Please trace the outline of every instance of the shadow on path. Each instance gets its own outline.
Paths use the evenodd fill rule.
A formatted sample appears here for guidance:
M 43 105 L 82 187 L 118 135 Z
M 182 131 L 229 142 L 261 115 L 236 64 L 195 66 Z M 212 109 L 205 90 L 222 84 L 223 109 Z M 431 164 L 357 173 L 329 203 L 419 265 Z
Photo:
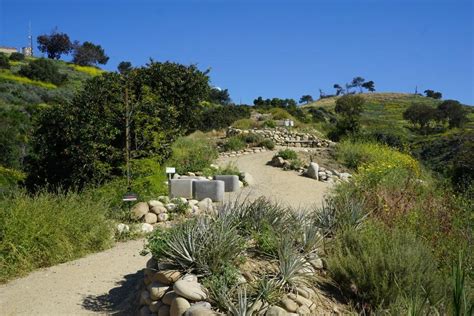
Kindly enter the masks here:
M 125 275 L 123 279 L 116 284 L 117 286 L 111 289 L 107 294 L 99 295 L 89 295 L 85 297 L 82 303 L 83 308 L 89 311 L 112 315 L 133 315 L 136 311 L 135 298 L 136 300 L 137 287 L 143 278 L 143 269 L 136 272 L 137 273 Z

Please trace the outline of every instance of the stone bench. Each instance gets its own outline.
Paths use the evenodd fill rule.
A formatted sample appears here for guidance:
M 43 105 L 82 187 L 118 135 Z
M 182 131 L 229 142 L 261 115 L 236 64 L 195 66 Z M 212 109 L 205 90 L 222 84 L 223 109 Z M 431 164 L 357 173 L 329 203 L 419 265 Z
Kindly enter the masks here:
M 239 190 L 239 177 L 235 175 L 215 175 L 214 178 L 214 180 L 219 180 L 224 181 L 225 188 L 225 192 L 235 192 Z
M 209 198 L 215 202 L 222 202 L 224 199 L 225 185 L 224 181 L 218 180 L 192 180 L 192 187 L 193 191 L 194 199 L 201 200 L 205 198 Z
M 193 198 L 193 182 L 199 180 L 191 179 L 171 179 L 169 182 L 169 193 L 170 197 L 174 198 L 175 197 L 181 197 L 186 198 L 188 199 Z

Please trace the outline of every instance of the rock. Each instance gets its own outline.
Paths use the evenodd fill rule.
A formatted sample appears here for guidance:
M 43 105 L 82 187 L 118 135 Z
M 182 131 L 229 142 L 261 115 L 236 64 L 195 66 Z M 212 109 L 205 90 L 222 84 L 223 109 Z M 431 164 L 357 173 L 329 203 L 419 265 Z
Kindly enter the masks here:
M 148 306 L 142 306 L 144 307 L 140 308 L 140 316 L 151 316 L 152 314 L 152 313 L 149 308 Z
M 117 230 L 120 234 L 129 232 L 130 230 L 129 226 L 125 224 L 121 223 L 120 222 L 117 226 Z
M 242 172 L 241 175 L 241 179 L 249 186 L 255 185 L 255 181 L 253 177 L 250 173 L 246 172 Z
M 209 316 L 220 315 L 210 309 L 200 306 L 192 306 L 185 312 L 184 316 Z
M 311 299 L 315 293 L 314 292 L 313 290 L 307 287 L 302 286 L 297 288 L 296 287 L 296 292 L 304 298 L 309 299 Z
M 299 306 L 296 302 L 287 297 L 284 297 L 281 301 L 282 306 L 289 312 L 296 312 Z
M 316 259 L 314 259 L 310 261 L 310 264 L 316 269 L 323 269 L 324 267 L 322 259 L 318 258 Z
M 267 311 L 266 310 L 265 316 L 287 316 L 288 314 L 283 308 L 276 306 L 270 306 Z
M 159 309 L 157 315 L 160 316 L 170 316 L 170 306 L 166 305 L 162 305 Z
M 327 175 L 326 172 L 323 172 L 319 171 L 318 174 L 319 177 L 323 177 L 324 176 L 325 177 Z
M 196 175 L 196 174 L 192 172 L 188 172 L 187 175 L 191 177 L 197 176 Z
M 192 199 L 193 200 L 189 200 L 188 203 L 189 205 L 193 206 L 199 203 L 199 201 Z
M 162 301 L 164 304 L 171 305 L 173 300 L 177 297 L 178 297 L 177 294 L 173 291 L 169 291 L 162 297 Z
M 169 211 L 174 211 L 177 207 L 177 205 L 173 203 L 169 203 L 165 205 L 165 208 Z
M 183 280 L 191 282 L 196 282 L 197 284 L 198 280 L 198 279 L 196 275 L 192 274 L 189 274 L 191 273 L 185 275 L 180 279 Z
M 198 202 L 196 206 L 202 211 L 207 214 L 213 214 L 214 212 L 214 206 L 212 200 L 209 198 L 204 198 L 204 199 L 199 202 Z
M 190 308 L 190 304 L 185 298 L 181 297 L 176 297 L 172 302 L 170 309 L 170 316 L 183 316 L 186 311 L 186 310 Z
M 146 266 L 147 270 L 150 269 L 155 269 L 159 266 L 157 266 L 157 262 L 153 257 L 151 258 L 146 262 Z M 151 270 L 149 271 L 154 271 L 152 270 Z
M 285 160 L 284 161 L 282 165 L 282 168 L 286 170 L 292 169 L 291 168 L 291 163 L 289 161 Z
M 168 220 L 169 219 L 169 215 L 166 213 L 161 213 L 157 215 L 157 218 L 158 222 L 164 222 Z
M 145 214 L 145 215 L 144 219 L 146 223 L 151 224 L 153 224 L 157 222 L 157 215 L 153 213 L 150 212 L 150 213 Z
M 153 227 L 152 225 L 147 223 L 143 223 L 142 225 L 141 223 L 140 229 L 142 233 L 151 233 L 153 231 Z
M 317 163 L 313 162 L 311 162 L 308 167 L 307 171 L 306 172 L 306 176 L 313 179 L 318 180 L 319 180 L 318 175 L 319 170 L 319 166 Z
M 248 309 L 248 315 L 256 315 L 262 308 L 264 304 L 263 303 L 261 300 L 256 300 L 253 305 Z M 260 315 L 259 313 L 258 315 Z
M 316 306 L 312 301 L 306 298 L 301 295 L 296 295 L 292 293 L 291 292 L 288 296 L 300 305 L 305 306 L 309 309 L 311 310 L 315 308 Z
M 352 178 L 351 174 L 347 173 L 340 173 L 339 176 L 340 179 L 344 181 L 348 181 L 351 176 Z
M 174 173 L 176 174 L 173 174 L 172 179 L 179 179 L 181 177 L 178 173 Z
M 190 281 L 183 280 L 179 280 L 174 284 L 173 289 L 177 295 L 178 295 L 193 301 L 198 301 L 205 300 L 207 299 L 207 295 L 204 291 L 204 289 L 199 283 Z
M 149 305 L 151 302 L 151 300 L 149 292 L 147 290 L 143 290 L 140 294 L 139 300 L 139 304 L 142 305 Z
M 132 209 L 131 212 L 131 217 L 136 220 L 138 220 L 145 216 L 149 211 L 149 207 L 147 203 L 143 202 L 138 202 L 140 203 L 135 204 Z
M 158 272 L 157 272 L 154 277 L 157 281 L 161 283 L 166 285 L 170 285 L 175 282 L 181 277 L 181 273 L 177 270 L 163 270 Z
M 157 200 L 150 200 L 148 203 L 149 207 L 151 208 L 155 206 L 164 206 L 163 203 Z
M 157 300 L 161 299 L 164 295 L 170 288 L 169 286 L 158 282 L 154 282 L 147 286 L 147 288 L 150 294 L 150 298 L 153 300 Z
M 297 311 L 297 314 L 303 316 L 307 316 L 311 315 L 311 311 L 307 306 L 303 305 L 299 307 Z
M 212 307 L 210 303 L 205 301 L 199 301 L 192 304 L 191 303 L 191 307 L 201 307 L 209 309 L 212 309 Z
M 241 181 L 239 181 L 239 188 L 243 188 L 244 187 L 244 183 Z
M 273 157 L 271 161 L 271 165 L 275 167 L 282 167 L 284 163 L 285 160 L 282 157 L 276 156 L 274 157 Z
M 168 204 L 170 201 L 169 197 L 167 196 L 159 196 L 158 199 L 160 201 L 164 204 Z
M 167 211 L 167 209 L 162 205 L 158 205 L 151 207 L 151 211 L 156 214 L 166 213 Z
M 159 311 L 160 307 L 164 305 L 162 301 L 152 301 L 148 306 L 151 312 L 153 313 L 157 313 Z

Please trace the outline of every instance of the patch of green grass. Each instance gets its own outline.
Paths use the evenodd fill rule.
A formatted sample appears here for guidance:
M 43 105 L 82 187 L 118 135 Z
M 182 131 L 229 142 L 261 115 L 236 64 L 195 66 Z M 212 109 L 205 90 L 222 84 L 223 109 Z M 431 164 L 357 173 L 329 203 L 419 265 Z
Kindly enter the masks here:
M 294 150 L 288 149 L 283 149 L 285 150 L 281 150 L 276 154 L 274 155 L 280 157 L 286 160 L 293 160 L 298 159 L 298 155 L 297 154 Z
M 218 152 L 215 145 L 201 133 L 196 133 L 185 137 L 178 138 L 172 146 L 171 145 L 172 154 L 168 162 L 169 166 L 173 166 L 176 167 L 176 171 L 181 174 L 188 172 L 197 172 L 209 167 L 213 160 L 218 157 Z
M 12 278 L 24 275 L 37 268 L 46 267 L 78 258 L 87 254 L 105 249 L 111 246 L 113 242 L 112 227 L 106 216 L 109 210 L 109 201 L 105 199 L 93 199 L 89 196 L 75 193 L 50 193 L 42 192 L 32 196 L 18 190 L 0 201 L 0 284 Z

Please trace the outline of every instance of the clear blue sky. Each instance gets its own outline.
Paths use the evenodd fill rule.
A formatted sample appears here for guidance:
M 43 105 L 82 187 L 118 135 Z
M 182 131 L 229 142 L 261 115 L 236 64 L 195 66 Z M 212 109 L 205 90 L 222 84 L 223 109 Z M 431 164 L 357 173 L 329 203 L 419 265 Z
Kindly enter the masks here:
M 34 36 L 49 32 L 56 26 L 75 40 L 90 41 L 102 45 L 111 59 L 105 68 L 113 70 L 121 60 L 130 60 L 135 66 L 145 64 L 150 57 L 160 61 L 169 60 L 187 64 L 196 63 L 202 69 L 212 68 L 211 75 L 213 85 L 229 89 L 234 102 L 251 103 L 256 96 L 298 99 L 303 94 L 319 95 L 319 87 L 327 93 L 333 93 L 332 84 L 344 83 L 359 75 L 375 82 L 377 91 L 413 92 L 417 84 L 419 92 L 428 89 L 442 91 L 444 98 L 457 99 L 468 104 L 474 104 L 473 0 L 423 0 L 399 1 L 379 0 L 273 1 L 177 0 L 173 1 L 111 0 L 0 0 L 0 45 L 25 47 L 29 20 L 31 20 Z

